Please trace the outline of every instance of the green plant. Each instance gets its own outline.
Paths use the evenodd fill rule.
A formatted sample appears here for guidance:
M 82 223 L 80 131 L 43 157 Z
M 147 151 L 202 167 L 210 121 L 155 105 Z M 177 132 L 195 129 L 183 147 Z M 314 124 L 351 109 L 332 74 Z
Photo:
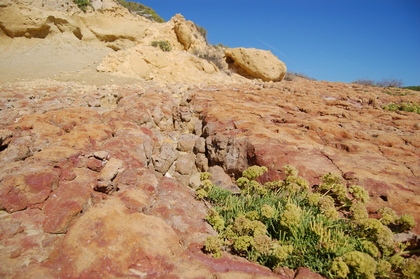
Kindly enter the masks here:
M 77 5 L 81 10 L 85 12 L 86 11 L 88 6 L 92 7 L 93 9 L 93 7 L 90 1 L 88 0 L 73 0 L 73 2 L 77 4 Z
M 124 7 L 128 9 L 133 13 L 140 15 L 155 21 L 158 22 L 164 22 L 164 18 L 163 20 L 153 9 L 142 4 L 131 1 L 119 0 L 117 1 Z
M 200 34 L 205 40 L 207 43 L 207 35 L 208 31 L 204 28 L 200 26 L 199 26 L 196 24 L 194 24 L 197 30 Z
M 389 89 L 384 91 L 384 93 L 392 96 L 405 96 L 409 94 L 412 95 L 410 91 L 404 90 L 399 89 L 401 88 L 389 88 Z M 394 89 L 392 90 L 390 90 L 390 89 Z
M 197 189 L 197 198 L 210 202 L 213 206 L 208 213 L 207 220 L 219 234 L 207 239 L 204 250 L 218 258 L 225 251 L 242 256 L 271 268 L 286 266 L 293 269 L 303 266 L 330 278 L 375 278 L 375 276 L 397 276 L 415 274 L 419 261 L 406 255 L 417 251 L 403 251 L 406 247 L 393 241 L 393 231 L 402 231 L 410 229 L 415 225 L 413 217 L 404 215 L 399 217 L 390 209 L 379 209 L 381 216 L 380 220 L 369 218 L 365 205 L 369 197 L 368 192 L 358 185 L 346 187 L 341 177 L 330 173 L 323 176 L 321 185 L 311 192 L 308 182 L 298 175 L 297 169 L 287 164 L 284 169 L 287 176 L 284 180 L 268 182 L 264 184 L 259 183 L 257 178 L 267 171 L 266 167 L 253 166 L 243 171 L 242 176 L 235 181 L 241 190 L 239 195 L 211 184 L 208 173 L 201 175 L 202 186 Z M 396 253 L 398 244 L 401 249 Z
M 402 102 L 398 104 L 394 103 L 390 103 L 383 106 L 382 108 L 386 110 L 393 111 L 399 111 L 414 112 L 418 114 L 420 114 L 420 105 L 416 103 L 412 102 Z
M 151 45 L 155 47 L 159 46 L 161 50 L 167 52 L 171 51 L 171 47 L 168 42 L 164 41 L 153 41 L 152 40 Z
M 407 89 L 415 91 L 420 91 L 420 86 L 406 86 L 408 87 L 404 87 L 402 88 Z

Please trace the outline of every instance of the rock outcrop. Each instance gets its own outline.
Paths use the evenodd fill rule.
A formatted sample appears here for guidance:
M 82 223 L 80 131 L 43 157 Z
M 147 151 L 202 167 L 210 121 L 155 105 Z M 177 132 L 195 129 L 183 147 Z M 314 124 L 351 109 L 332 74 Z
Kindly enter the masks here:
M 284 178 L 283 165 L 293 164 L 312 186 L 319 184 L 321 175 L 332 172 L 343 176 L 347 185 L 359 184 L 370 192 L 369 214 L 375 216 L 377 208 L 385 206 L 392 208 L 400 215 L 406 213 L 413 215 L 417 223 L 413 233 L 420 234 L 419 198 L 420 194 L 420 116 L 412 112 L 388 112 L 381 107 L 390 102 L 420 102 L 418 92 L 301 79 L 277 81 L 283 79 L 286 69 L 283 63 L 267 51 L 239 49 L 226 50 L 227 61 L 237 74 L 230 72 L 220 49 L 210 49 L 194 24 L 177 15 L 170 22 L 159 24 L 130 13 L 110 0 L 92 1 L 97 11 L 80 12 L 72 1 L 8 0 L 0 2 L 0 215 L 0 278 L 321 278 L 306 268 L 292 270 L 282 267 L 271 270 L 225 252 L 219 260 L 202 251 L 206 237 L 217 234 L 205 220 L 209 205 L 195 199 L 195 189 L 200 186 L 200 172 L 210 171 L 213 183 L 235 192 L 239 191 L 233 182 L 247 166 L 258 164 L 269 168 L 260 182 Z M 151 45 L 151 41 L 165 41 L 173 48 L 169 53 Z
M 76 23 L 69 14 L 59 11 L 48 11 L 29 6 L 16 4 L 13 4 L 0 8 L 0 29 L 5 35 L 11 38 L 19 37 L 32 38 L 46 38 L 48 35 L 65 32 L 70 32 L 80 40 L 82 37 L 81 28 Z
M 262 177 L 262 182 L 277 179 L 284 179 L 283 166 L 289 164 L 296 166 L 302 176 L 308 179 L 311 185 L 318 185 L 320 176 L 330 172 L 343 176 L 348 185 L 361 185 L 369 191 L 371 198 L 369 209 L 373 214 L 380 207 L 391 207 L 401 214 L 411 214 L 420 225 L 418 198 L 420 189 L 419 132 L 418 123 L 420 117 L 417 113 L 383 111 L 382 105 L 392 102 L 420 102 L 418 93 L 404 93 L 399 96 L 388 95 L 384 88 L 368 88 L 358 85 L 301 80 L 292 82 L 282 82 L 272 87 L 256 89 L 248 86 L 220 87 L 209 90 L 197 90 L 194 94 L 191 102 L 204 118 L 203 134 L 206 138 L 207 153 L 210 164 L 222 165 L 229 174 L 237 175 L 247 166 L 255 164 L 269 167 L 269 172 Z M 420 233 L 420 226 L 416 225 L 415 232 Z
M 256 49 L 238 48 L 229 48 L 225 50 L 226 60 L 232 70 L 244 76 L 252 78 L 258 78 L 264 81 L 281 81 L 284 77 L 286 73 L 286 65 L 275 56 L 269 51 L 260 50 Z
M 78 72 L 90 67 L 94 63 L 98 72 L 126 78 L 167 82 L 219 83 L 227 81 L 232 82 L 247 82 L 247 78 L 258 78 L 266 81 L 271 80 L 277 81 L 282 79 L 286 71 L 285 65 L 269 52 L 250 49 L 228 49 L 223 53 L 223 49 L 208 45 L 205 38 L 196 25 L 179 14 L 175 15 L 169 22 L 157 23 L 138 15 L 133 14 L 113 1 L 93 1 L 96 11 L 81 12 L 73 2 L 58 1 L 60 2 L 24 1 L 7 1 L 0 9 L 0 36 L 3 42 L 0 47 L 4 49 L 4 61 L 8 64 L 40 64 L 36 60 L 39 48 L 43 49 L 48 45 L 57 58 L 79 54 L 86 57 L 73 59 L 72 64 L 78 63 Z M 34 52 L 28 58 L 21 55 L 7 54 L 10 49 L 26 49 L 25 53 Z M 153 42 L 164 42 L 170 51 L 165 52 L 151 46 Z M 86 53 L 86 48 L 99 50 L 94 56 Z M 231 69 L 235 73 L 231 73 L 224 57 L 225 53 Z M 32 41 L 26 40 L 11 40 L 15 38 L 37 39 Z M 22 72 L 23 77 L 30 74 Z M 55 67 L 47 65 L 46 69 Z
M 128 87 L 105 86 L 101 87 L 45 81 L 34 83 L 11 84 L 0 87 L 1 104 L 0 199 L 0 278 L 102 277 L 106 278 L 133 277 L 155 278 L 160 277 L 189 278 L 220 276 L 226 278 L 277 277 L 270 270 L 227 254 L 221 259 L 214 259 L 201 251 L 206 236 L 216 234 L 205 220 L 207 206 L 194 198 L 194 190 L 188 187 L 191 177 L 197 176 L 196 154 L 204 154 L 205 148 L 200 127 L 201 122 L 192 111 L 184 95 L 189 86 L 159 87 L 152 83 Z
M 222 81 L 226 75 L 222 73 L 218 73 L 219 71 L 214 64 L 204 59 L 201 59 L 191 53 L 178 51 L 165 52 L 158 48 L 150 46 L 137 45 L 136 47 L 109 54 L 101 62 L 97 69 L 101 72 L 111 73 L 117 76 L 136 78 L 144 80 L 154 80 L 166 82 L 188 82 L 197 83 L 201 81 L 214 81 L 212 82 Z
M 100 72 L 104 72 L 119 76 L 134 78 L 138 78 L 144 80 L 154 80 L 166 82 L 191 82 L 196 83 L 205 81 L 208 82 L 221 82 L 229 78 L 225 73 L 220 71 L 216 64 L 209 59 L 203 59 L 200 54 L 208 52 L 211 47 L 207 45 L 205 38 L 199 32 L 194 23 L 190 21 L 186 21 L 182 15 L 177 14 L 170 21 L 160 24 L 150 24 L 144 31 L 142 39 L 136 46 L 110 54 L 103 58 L 100 64 L 96 69 Z M 165 52 L 158 47 L 151 47 L 152 42 L 165 42 L 171 50 Z

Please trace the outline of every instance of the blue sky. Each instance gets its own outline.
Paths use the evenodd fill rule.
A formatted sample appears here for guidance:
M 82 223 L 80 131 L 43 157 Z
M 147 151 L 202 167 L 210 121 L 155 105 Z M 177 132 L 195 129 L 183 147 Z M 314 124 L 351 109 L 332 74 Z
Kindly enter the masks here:
M 289 71 L 299 72 L 320 80 L 350 82 L 363 78 L 379 81 L 385 78 L 393 78 L 401 80 L 405 86 L 420 85 L 420 0 L 261 0 L 257 1 L 245 0 L 224 1 L 215 0 L 135 0 L 152 8 L 164 19 L 168 20 L 177 13 L 181 13 L 187 20 L 191 20 L 208 31 L 208 41 L 212 44 L 223 44 L 230 47 L 243 47 L 269 50 L 287 65 Z

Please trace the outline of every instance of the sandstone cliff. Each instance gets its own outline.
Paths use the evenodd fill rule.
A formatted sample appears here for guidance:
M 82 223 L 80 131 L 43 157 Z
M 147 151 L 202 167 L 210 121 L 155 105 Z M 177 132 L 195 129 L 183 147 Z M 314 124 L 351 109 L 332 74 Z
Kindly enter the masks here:
M 236 69 L 234 74 L 227 70 L 228 66 L 224 59 L 224 50 L 209 45 L 194 23 L 185 19 L 182 15 L 176 15 L 167 23 L 158 23 L 128 11 L 113 0 L 91 2 L 94 9 L 90 8 L 84 13 L 72 1 L 14 1 L 8 0 L 1 4 L 0 15 L 0 32 L 2 55 L 5 67 L 0 68 L 6 78 L 10 67 L 14 67 L 13 72 L 20 72 L 20 77 L 44 77 L 59 72 L 67 80 L 76 72 L 79 76 L 92 74 L 92 69 L 119 77 L 167 82 L 213 82 L 234 81 L 247 82 L 247 78 L 269 80 L 281 80 L 286 71 L 284 66 L 274 69 L 276 74 L 268 76 L 266 71 L 274 68 L 271 66 L 281 62 L 272 54 L 261 61 L 253 52 L 248 51 L 247 59 L 254 65 L 252 71 L 246 69 L 242 71 Z M 36 60 L 39 56 L 43 57 L 47 48 L 51 53 L 50 65 L 44 65 L 35 72 L 28 73 L 24 70 L 38 68 L 41 62 Z M 164 42 L 171 51 L 167 52 L 151 46 L 152 42 Z M 244 65 L 242 56 L 237 64 Z M 74 57 L 67 67 L 68 57 Z M 244 78 L 240 74 L 247 72 Z M 22 64 L 30 65 L 24 68 Z
M 194 25 L 179 14 L 166 23 L 157 23 L 130 13 L 110 0 L 92 1 L 96 11 L 81 12 L 71 1 L 21 0 L 2 0 L 0 4 L 0 218 L 0 278 L 321 278 L 305 268 L 294 270 L 279 268 L 273 271 L 227 253 L 216 260 L 201 251 L 206 237 L 216 233 L 205 220 L 208 205 L 194 198 L 200 172 L 209 171 L 215 184 L 236 191 L 233 181 L 246 167 L 256 164 L 267 166 L 269 170 L 262 181 L 284 178 L 283 165 L 293 164 L 312 186 L 319 184 L 321 175 L 332 172 L 343 176 L 347 185 L 359 184 L 370 193 L 369 213 L 375 217 L 378 207 L 391 207 L 399 214 L 412 214 L 418 223 L 413 232 L 420 234 L 419 198 L 420 194 L 420 117 L 417 113 L 384 111 L 381 106 L 393 102 L 420 102 L 420 95 L 414 91 L 301 79 L 283 80 L 286 66 L 266 51 L 240 49 L 222 50 L 209 47 Z M 253 54 L 267 59 L 264 64 L 243 69 L 242 60 Z M 152 41 L 166 41 L 172 49 L 169 53 L 151 45 Z

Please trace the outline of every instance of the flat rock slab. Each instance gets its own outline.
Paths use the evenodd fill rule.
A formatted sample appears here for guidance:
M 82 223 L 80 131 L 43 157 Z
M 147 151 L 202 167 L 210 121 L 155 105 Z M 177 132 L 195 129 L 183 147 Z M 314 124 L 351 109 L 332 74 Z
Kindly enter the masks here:
M 404 96 L 387 95 L 384 89 L 337 83 L 296 80 L 257 85 L 237 84 L 208 87 L 169 85 L 162 87 L 152 83 L 127 86 L 97 87 L 51 81 L 19 83 L 0 86 L 0 98 L 4 100 L 0 114 L 0 126 L 2 145 L 0 153 L 0 277 L 5 278 L 102 277 L 106 278 L 135 277 L 153 278 L 169 276 L 175 278 L 281 278 L 318 276 L 305 269 L 294 271 L 283 269 L 270 270 L 226 253 L 221 259 L 214 259 L 201 250 L 207 236 L 216 234 L 205 220 L 207 207 L 194 198 L 194 190 L 163 175 L 172 170 L 188 182 L 198 178 L 195 169 L 207 170 L 216 168 L 215 179 L 227 187 L 247 166 L 257 164 L 267 166 L 269 171 L 260 180 L 284 179 L 283 166 L 292 163 L 312 186 L 318 184 L 321 175 L 332 172 L 342 175 L 348 185 L 359 184 L 370 192 L 369 211 L 374 214 L 378 207 L 387 206 L 396 210 L 398 214 L 408 213 L 414 216 L 419 224 L 420 164 L 419 160 L 420 116 L 414 113 L 385 111 L 380 107 L 387 102 L 410 101 L 420 103 L 418 94 L 411 91 Z M 96 96 L 107 96 L 112 93 L 115 102 L 95 107 L 89 105 Z M 194 119 L 203 119 L 195 135 L 186 135 L 182 124 L 193 123 Z M 179 118 L 178 101 L 188 99 L 188 110 L 192 119 Z M 419 225 L 413 232 L 419 233 Z
M 345 177 L 348 185 L 361 185 L 369 191 L 371 199 L 368 205 L 370 211 L 374 212 L 381 207 L 391 207 L 399 214 L 411 214 L 418 223 L 413 232 L 420 233 L 419 201 L 420 197 L 420 152 L 419 146 L 420 130 L 418 126 L 420 115 L 413 112 L 392 112 L 381 109 L 383 105 L 392 102 L 420 102 L 420 95 L 414 91 L 408 91 L 398 96 L 389 95 L 389 89 L 369 87 L 359 85 L 299 79 L 291 82 L 285 81 L 262 87 L 251 87 L 247 85 L 227 86 L 216 86 L 206 89 L 198 89 L 193 92 L 191 102 L 204 119 L 203 133 L 206 138 L 209 160 L 223 166 L 225 170 L 238 176 L 247 165 L 257 164 L 268 167 L 269 171 L 261 178 L 262 182 L 285 177 L 282 167 L 287 164 L 294 165 L 299 171 L 300 175 L 307 179 L 311 185 L 319 184 L 321 175 L 331 172 Z M 249 143 L 240 145 L 240 141 Z
M 0 278 L 81 278 L 119 278 L 123 277 L 168 278 L 276 278 L 280 277 L 268 269 L 226 253 L 222 259 L 214 259 L 202 251 L 205 239 L 216 233 L 206 221 L 207 208 L 204 203 L 195 199 L 195 190 L 163 175 L 170 167 L 187 178 L 196 167 L 195 151 L 202 155 L 201 161 L 207 169 L 205 140 L 201 137 L 200 144 L 196 146 L 198 135 L 185 136 L 175 129 L 174 122 L 198 121 L 177 116 L 177 101 L 182 98 L 171 96 L 171 87 L 159 87 L 152 83 L 126 87 L 96 87 L 48 81 L 0 85 L 0 98 L 7 101 L 1 103 L 0 118 L 6 120 L 0 123 L 1 138 L 0 167 Z M 118 102 L 92 107 L 92 100 L 110 93 L 121 97 Z

